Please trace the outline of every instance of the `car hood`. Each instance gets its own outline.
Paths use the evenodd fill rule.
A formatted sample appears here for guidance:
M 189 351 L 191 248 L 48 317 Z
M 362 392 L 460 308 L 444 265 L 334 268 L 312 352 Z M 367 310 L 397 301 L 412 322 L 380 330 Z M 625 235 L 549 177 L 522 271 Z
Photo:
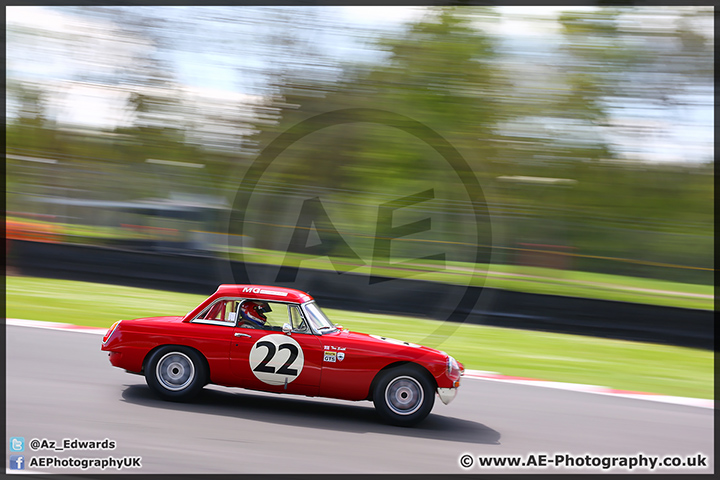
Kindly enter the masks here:
M 383 336 L 350 331 L 344 329 L 334 334 L 328 335 L 321 337 L 324 343 L 329 343 L 333 339 L 347 343 L 362 344 L 365 348 L 385 351 L 406 352 L 412 352 L 412 356 L 433 355 L 437 355 L 444 358 L 447 354 L 442 351 L 429 347 L 405 341 Z

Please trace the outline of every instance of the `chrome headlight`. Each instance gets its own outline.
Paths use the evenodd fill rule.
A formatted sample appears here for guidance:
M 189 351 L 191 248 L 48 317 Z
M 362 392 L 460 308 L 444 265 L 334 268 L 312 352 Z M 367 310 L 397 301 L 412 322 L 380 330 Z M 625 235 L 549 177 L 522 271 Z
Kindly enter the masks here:
M 458 380 L 461 374 L 460 368 L 457 362 L 453 357 L 448 355 L 446 362 L 447 366 L 446 372 L 448 377 L 453 381 Z

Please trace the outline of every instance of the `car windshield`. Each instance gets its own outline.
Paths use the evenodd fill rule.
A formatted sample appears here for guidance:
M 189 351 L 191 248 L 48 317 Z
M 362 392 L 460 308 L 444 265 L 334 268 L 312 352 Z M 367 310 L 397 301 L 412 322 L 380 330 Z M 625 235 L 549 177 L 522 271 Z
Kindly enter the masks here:
M 317 304 L 313 302 L 310 302 L 303 305 L 307 317 L 315 330 L 322 334 L 333 332 L 337 330 L 333 323 L 330 321 Z

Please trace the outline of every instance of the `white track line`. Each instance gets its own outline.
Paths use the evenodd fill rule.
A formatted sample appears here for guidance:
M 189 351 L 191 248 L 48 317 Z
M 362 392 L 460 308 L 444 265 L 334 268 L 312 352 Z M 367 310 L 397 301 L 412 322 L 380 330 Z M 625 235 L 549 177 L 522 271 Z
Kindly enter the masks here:
M 60 330 L 83 333 L 103 335 L 107 332 L 108 328 L 98 327 L 91 327 L 77 326 L 72 324 L 52 322 L 18 319 L 7 318 L 6 323 L 7 325 L 28 327 L 55 330 Z
M 463 378 L 519 384 L 605 395 L 619 397 L 659 402 L 714 409 L 714 400 L 671 396 L 649 393 L 618 390 L 607 387 L 572 383 L 556 382 L 527 378 L 506 376 L 496 372 L 473 370 L 466 370 Z M 30 320 L 6 318 L 7 325 L 85 333 L 104 335 L 108 328 L 96 327 L 82 327 L 70 324 Z
M 567 390 L 581 392 L 659 402 L 713 409 L 715 408 L 714 400 L 672 396 L 641 392 L 619 390 L 601 386 L 548 381 L 535 379 L 505 376 L 494 372 L 488 372 L 472 370 L 466 370 L 463 378 L 502 382 Z

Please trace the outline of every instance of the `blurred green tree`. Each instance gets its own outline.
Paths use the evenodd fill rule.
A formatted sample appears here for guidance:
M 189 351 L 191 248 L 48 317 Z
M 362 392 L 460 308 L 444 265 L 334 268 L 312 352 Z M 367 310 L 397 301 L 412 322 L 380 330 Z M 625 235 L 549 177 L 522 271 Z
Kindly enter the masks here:
M 103 6 L 71 9 L 72 13 L 104 19 L 112 28 L 103 31 L 104 38 L 119 49 L 91 49 L 97 31 L 77 29 L 57 37 L 20 30 L 9 36 L 9 50 L 24 44 L 38 60 L 58 52 L 87 67 L 72 81 L 110 86 L 126 93 L 132 125 L 109 132 L 72 132 L 54 122 L 48 103 L 59 90 L 8 77 L 7 98 L 19 114 L 7 120 L 7 152 L 60 159 L 71 170 L 45 173 L 78 194 L 135 198 L 170 190 L 209 191 L 232 197 L 253 158 L 283 131 L 314 115 L 344 108 L 376 108 L 408 116 L 436 130 L 463 154 L 497 213 L 493 220 L 504 225 L 505 235 L 496 246 L 511 248 L 518 242 L 567 244 L 588 257 L 574 259 L 574 268 L 667 276 L 693 272 L 590 258 L 608 256 L 702 267 L 713 266 L 713 153 L 704 164 L 657 165 L 646 160 L 676 141 L 670 135 L 676 129 L 705 142 L 696 147 L 708 150 L 708 135 L 693 125 L 676 125 L 667 120 L 713 99 L 714 80 L 713 9 L 701 7 L 604 7 L 561 14 L 559 48 L 548 42 L 514 51 L 503 45 L 514 34 L 498 33 L 497 11 L 486 7 L 431 7 L 419 21 L 375 38 L 359 36 L 361 44 L 384 58 L 375 62 L 360 62 L 350 56 L 340 65 L 321 45 L 346 28 L 318 10 L 274 8 L 242 9 L 150 10 Z M 323 194 L 329 197 L 328 214 L 333 218 L 332 201 L 342 205 L 346 215 L 337 220 L 337 229 L 361 235 L 375 230 L 375 217 L 367 215 L 368 208 L 388 202 L 387 191 L 400 196 L 420 192 L 439 173 L 425 146 L 401 132 L 374 124 L 372 118 L 309 135 L 278 159 L 261 186 L 268 200 L 258 207 L 259 216 L 287 210 L 288 205 Z M 218 54 L 243 50 L 231 60 L 238 76 L 252 77 L 258 101 L 250 104 L 228 99 L 220 110 L 206 111 L 192 105 L 178 81 L 174 55 Z M 161 182 L 151 181 L 144 163 L 147 157 L 206 165 L 201 171 L 167 168 Z M 496 177 L 521 176 L 575 179 L 574 187 L 557 188 L 528 183 L 501 184 Z M 441 208 L 460 237 L 468 218 L 454 212 L 451 194 Z M 8 182 L 16 178 L 21 166 L 8 161 Z M 278 249 L 269 230 L 258 245 Z M 555 21 L 526 17 L 534 26 Z M 372 239 L 365 239 L 362 249 L 372 250 Z M 687 279 L 711 281 L 705 273 Z

